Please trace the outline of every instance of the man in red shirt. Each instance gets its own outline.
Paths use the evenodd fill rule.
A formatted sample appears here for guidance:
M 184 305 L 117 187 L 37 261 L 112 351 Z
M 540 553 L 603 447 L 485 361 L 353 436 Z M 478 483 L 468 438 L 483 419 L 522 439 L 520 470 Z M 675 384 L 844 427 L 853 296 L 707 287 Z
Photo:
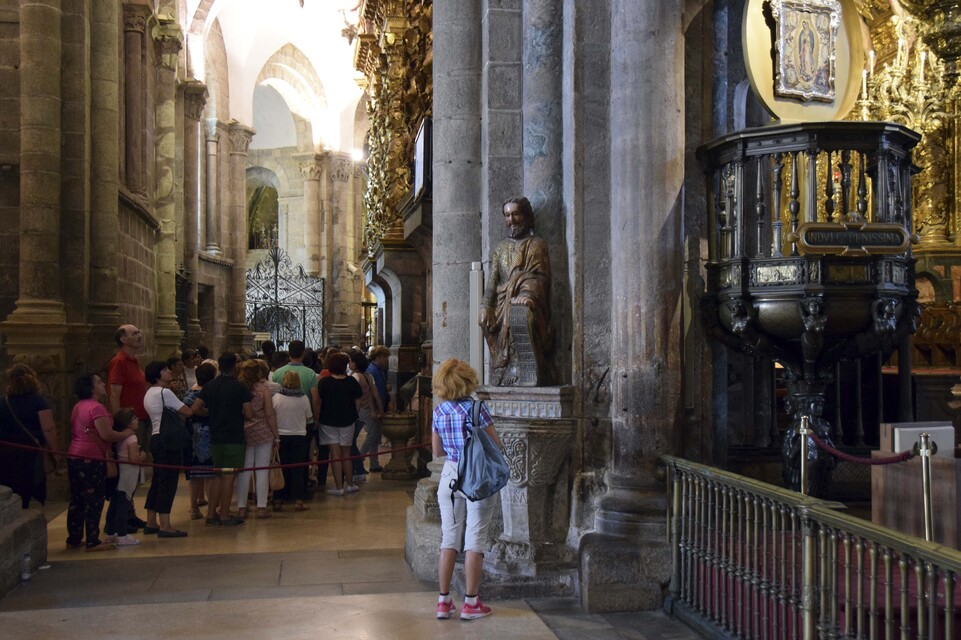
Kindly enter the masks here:
M 143 332 L 133 325 L 126 324 L 118 327 L 114 339 L 120 349 L 108 365 L 108 409 L 112 415 L 122 408 L 129 407 L 133 409 L 139 421 L 137 435 L 143 450 L 150 451 L 148 446 L 151 423 L 144 406 L 144 397 L 149 386 L 135 354 L 141 351 L 144 345 Z M 136 515 L 135 511 L 131 510 L 129 521 L 131 528 L 145 526 L 145 522 Z

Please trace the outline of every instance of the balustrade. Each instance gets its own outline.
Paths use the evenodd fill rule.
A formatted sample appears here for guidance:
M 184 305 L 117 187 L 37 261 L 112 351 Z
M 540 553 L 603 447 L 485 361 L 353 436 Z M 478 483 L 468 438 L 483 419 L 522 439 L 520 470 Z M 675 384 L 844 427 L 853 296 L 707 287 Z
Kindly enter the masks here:
M 672 457 L 662 458 L 669 470 L 669 522 L 674 564 L 667 609 L 702 629 L 707 626 L 729 637 L 770 640 L 793 639 L 882 638 L 953 639 L 958 629 L 958 577 L 961 572 L 961 552 L 905 535 L 842 513 L 843 505 L 815 499 L 720 470 Z

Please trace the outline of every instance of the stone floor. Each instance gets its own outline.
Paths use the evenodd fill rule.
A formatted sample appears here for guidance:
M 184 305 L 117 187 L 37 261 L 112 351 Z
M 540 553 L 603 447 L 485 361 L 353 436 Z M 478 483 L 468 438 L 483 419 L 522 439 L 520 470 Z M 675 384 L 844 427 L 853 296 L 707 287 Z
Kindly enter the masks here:
M 410 504 L 415 483 L 383 481 L 375 474 L 358 494 L 343 497 L 317 496 L 308 512 L 294 513 L 289 508 L 265 520 L 250 519 L 245 526 L 233 529 L 205 528 L 203 520 L 192 521 L 187 518 L 186 487 L 182 485 L 173 512 L 174 525 L 190 533 L 186 539 L 168 539 L 139 535 L 142 545 L 97 554 L 65 549 L 65 504 L 61 499 L 48 502 L 49 568 L 36 572 L 32 580 L 0 599 L 0 638 L 48 640 L 88 638 L 298 638 L 495 638 L 585 640 L 692 640 L 698 637 L 691 629 L 661 613 L 586 615 L 574 600 L 550 599 L 493 602 L 494 615 L 477 621 L 435 620 L 433 613 L 437 585 L 415 580 L 403 559 L 405 510 Z

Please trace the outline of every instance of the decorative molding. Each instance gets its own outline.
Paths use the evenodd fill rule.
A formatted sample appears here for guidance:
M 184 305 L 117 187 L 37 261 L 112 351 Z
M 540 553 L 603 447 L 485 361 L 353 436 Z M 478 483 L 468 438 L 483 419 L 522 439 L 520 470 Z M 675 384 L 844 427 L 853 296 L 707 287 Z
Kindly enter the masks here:
M 229 267 L 233 267 L 234 261 L 230 259 L 212 254 L 206 251 L 200 251 L 198 256 L 201 261 L 220 266 Z
M 487 406 L 492 416 L 504 418 L 536 419 L 541 420 L 554 420 L 572 417 L 573 388 L 569 386 L 551 387 L 503 387 L 485 386 L 478 389 L 477 395 Z
M 179 25 L 172 20 L 163 19 L 153 27 L 151 35 L 156 44 L 158 56 L 156 61 L 159 66 L 168 70 L 177 71 L 179 53 L 183 44 L 183 34 Z
M 159 220 L 154 215 L 143 200 L 143 196 L 131 192 L 121 185 L 118 191 L 119 201 L 121 205 L 131 210 L 151 229 L 155 232 L 159 233 L 161 229 L 161 225 Z

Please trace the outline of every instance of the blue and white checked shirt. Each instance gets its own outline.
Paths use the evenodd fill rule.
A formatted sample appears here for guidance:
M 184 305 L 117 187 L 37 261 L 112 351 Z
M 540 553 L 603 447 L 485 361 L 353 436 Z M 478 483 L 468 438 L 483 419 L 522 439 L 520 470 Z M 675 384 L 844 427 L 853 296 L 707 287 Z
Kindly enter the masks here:
M 432 425 L 433 431 L 440 435 L 448 460 L 455 463 L 459 461 L 466 437 L 466 426 L 471 417 L 472 398 L 464 398 L 457 401 L 445 401 L 433 409 Z M 493 421 L 486 405 L 482 404 L 479 416 L 480 428 L 486 428 L 492 425 Z

